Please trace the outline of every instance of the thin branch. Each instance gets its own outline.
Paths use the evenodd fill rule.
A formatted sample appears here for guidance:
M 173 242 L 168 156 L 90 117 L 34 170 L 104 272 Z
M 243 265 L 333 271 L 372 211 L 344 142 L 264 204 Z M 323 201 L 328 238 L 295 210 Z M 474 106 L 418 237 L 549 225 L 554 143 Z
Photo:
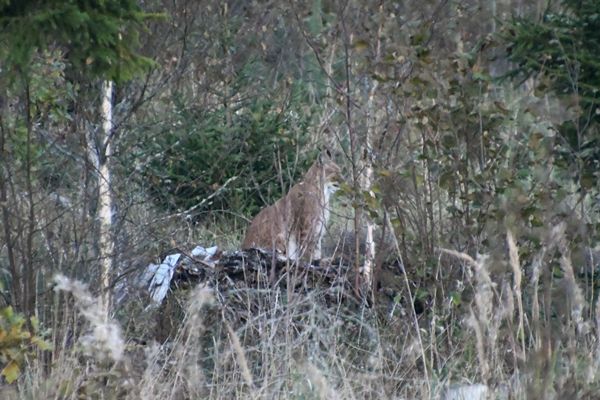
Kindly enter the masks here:
M 324 62 L 318 50 L 304 29 L 296 10 L 294 10 L 294 15 L 303 38 L 312 51 L 318 63 L 320 68 L 326 76 L 333 86 L 337 93 L 346 97 L 347 101 L 350 96 L 348 90 L 348 86 L 345 88 L 338 82 L 335 79 L 330 73 L 326 67 Z M 359 107 L 358 104 L 350 100 L 354 107 Z M 343 17 L 342 20 L 343 23 Z
M 163 217 L 156 219 L 149 223 L 150 225 L 160 221 L 191 214 L 195 210 L 200 208 L 206 204 L 211 200 L 222 193 L 226 188 L 229 184 L 238 178 L 238 176 L 233 176 L 226 181 L 222 186 L 210 195 L 201 201 L 197 204 L 184 211 L 183 211 Z

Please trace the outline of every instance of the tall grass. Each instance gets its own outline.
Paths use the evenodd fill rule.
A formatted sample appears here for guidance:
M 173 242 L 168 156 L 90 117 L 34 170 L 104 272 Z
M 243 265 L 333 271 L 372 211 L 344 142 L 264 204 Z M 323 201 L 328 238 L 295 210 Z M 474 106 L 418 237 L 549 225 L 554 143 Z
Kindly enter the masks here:
M 16 391 L 7 393 L 5 398 L 32 399 L 189 399 L 249 399 L 277 398 L 288 399 L 413 399 L 500 398 L 533 399 L 594 398 L 600 389 L 597 371 L 600 349 L 598 331 L 600 316 L 592 298 L 586 298 L 574 270 L 562 223 L 549 232 L 530 265 L 523 265 L 518 238 L 511 232 L 506 233 L 506 259 L 484 255 L 475 258 L 452 250 L 442 250 L 439 259 L 444 266 L 461 272 L 462 305 L 450 305 L 447 294 L 453 289 L 450 281 L 440 283 L 445 292 L 420 315 L 411 306 L 415 292 L 408 279 L 391 297 L 380 290 L 372 307 L 355 299 L 350 289 L 306 285 L 306 276 L 291 283 L 294 290 L 287 290 L 285 276 L 271 285 L 268 271 L 260 272 L 252 285 L 228 280 L 199 285 L 191 290 L 172 293 L 164 306 L 150 313 L 152 318 L 142 321 L 142 313 L 129 315 L 138 329 L 121 330 L 116 320 L 103 320 L 97 301 L 82 284 L 57 276 L 56 289 L 72 297 L 74 308 L 69 312 L 70 327 L 47 364 L 43 358 L 32 360 Z M 154 340 L 162 325 L 167 325 L 163 341 Z M 554 264 L 563 272 L 559 278 L 551 275 Z

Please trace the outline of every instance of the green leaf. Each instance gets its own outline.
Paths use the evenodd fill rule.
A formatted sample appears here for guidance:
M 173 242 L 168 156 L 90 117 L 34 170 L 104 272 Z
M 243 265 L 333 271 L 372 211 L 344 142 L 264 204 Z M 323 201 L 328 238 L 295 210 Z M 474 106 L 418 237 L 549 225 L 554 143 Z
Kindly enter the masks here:
M 31 338 L 31 344 L 35 346 L 40 350 L 44 351 L 48 351 L 52 350 L 52 345 L 48 342 L 37 336 L 35 336 Z
M 454 291 L 450 293 L 450 297 L 451 303 L 455 306 L 460 306 L 461 302 L 462 304 L 461 294 L 458 292 Z

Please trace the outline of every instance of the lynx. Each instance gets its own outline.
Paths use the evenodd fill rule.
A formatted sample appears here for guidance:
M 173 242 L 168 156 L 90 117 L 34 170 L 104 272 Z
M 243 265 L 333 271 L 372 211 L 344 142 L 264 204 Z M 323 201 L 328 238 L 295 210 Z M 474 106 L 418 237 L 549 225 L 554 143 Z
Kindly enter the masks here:
M 339 188 L 340 174 L 340 168 L 332 159 L 329 150 L 322 153 L 305 175 L 302 181 L 293 186 L 285 196 L 259 212 L 251 222 L 242 245 L 242 249 L 255 248 L 263 248 L 277 250 L 292 260 L 309 259 L 321 260 L 321 243 L 330 214 L 329 207 L 329 201 L 332 194 Z

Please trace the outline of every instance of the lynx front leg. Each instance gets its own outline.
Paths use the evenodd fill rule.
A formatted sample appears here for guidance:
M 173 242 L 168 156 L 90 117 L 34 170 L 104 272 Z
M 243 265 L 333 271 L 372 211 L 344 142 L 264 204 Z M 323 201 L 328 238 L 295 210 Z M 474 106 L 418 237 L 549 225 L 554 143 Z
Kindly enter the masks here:
M 287 252 L 286 256 L 291 260 L 295 261 L 299 259 L 300 257 L 300 248 L 298 245 L 297 239 L 295 234 L 290 234 L 287 243 Z
M 325 233 L 325 223 L 328 217 L 325 215 L 325 211 L 323 211 L 323 214 L 319 215 L 316 220 L 314 236 L 314 241 L 315 247 L 313 256 L 315 260 L 321 260 L 322 256 L 322 240 Z
M 303 238 L 303 246 L 304 258 L 309 262 L 313 261 L 317 261 L 321 259 L 321 246 L 320 237 L 314 231 L 314 227 L 306 233 Z
M 319 234 L 317 239 L 314 252 L 313 259 L 317 261 L 321 260 L 322 255 L 321 253 L 322 239 L 323 235 L 321 234 Z

